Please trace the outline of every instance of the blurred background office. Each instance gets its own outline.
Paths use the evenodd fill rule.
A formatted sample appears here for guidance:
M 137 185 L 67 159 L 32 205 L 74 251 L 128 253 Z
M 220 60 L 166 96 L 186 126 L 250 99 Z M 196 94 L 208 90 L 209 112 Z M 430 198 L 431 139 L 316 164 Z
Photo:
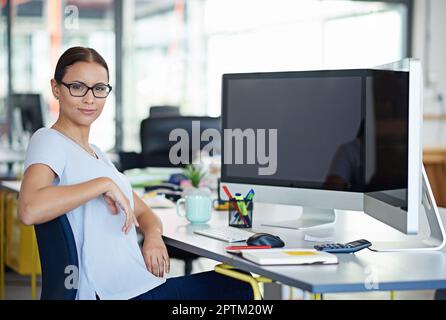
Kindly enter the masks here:
M 10 160 L 20 159 L 30 135 L 39 127 L 52 125 L 58 114 L 58 105 L 52 96 L 49 83 L 58 57 L 67 48 L 78 45 L 93 47 L 104 56 L 110 67 L 110 82 L 114 89 L 109 96 L 103 113 L 92 128 L 91 141 L 112 154 L 123 152 L 141 152 L 141 121 L 148 117 L 151 106 L 175 106 L 182 115 L 219 117 L 220 113 L 221 74 L 231 72 L 243 72 L 372 67 L 408 57 L 421 58 L 425 73 L 425 114 L 424 133 L 425 159 L 433 164 L 438 176 L 445 158 L 446 132 L 445 128 L 446 110 L 444 99 L 446 92 L 446 45 L 444 41 L 446 30 L 446 2 L 441 0 L 390 0 L 386 1 L 324 0 L 127 0 L 2 0 L 0 8 L 0 147 L 1 154 L 0 177 L 20 176 L 21 164 Z M 141 166 L 142 162 L 132 158 L 122 167 Z M 442 202 L 446 203 L 446 196 L 437 193 Z M 436 191 L 442 184 L 433 182 Z
M 51 95 L 49 83 L 57 59 L 66 48 L 77 45 L 94 47 L 105 57 L 111 68 L 111 83 L 114 89 L 108 99 L 105 110 L 93 127 L 91 140 L 106 150 L 140 150 L 138 123 L 148 115 L 150 105 L 179 105 L 182 114 L 220 116 L 221 75 L 226 72 L 269 71 L 338 68 L 371 67 L 410 56 L 422 58 L 426 74 L 426 110 L 430 116 L 443 114 L 446 87 L 446 65 L 443 61 L 446 51 L 444 40 L 446 4 L 442 0 L 398 1 L 237 0 L 65 0 L 1 0 L 0 27 L 0 140 L 3 146 L 22 147 L 14 109 L 14 94 L 39 94 L 42 99 L 45 125 L 51 125 L 58 115 L 57 103 Z M 428 139 L 431 144 L 444 142 L 441 126 L 439 122 L 433 135 Z M 38 97 L 21 97 L 24 104 Z
M 51 93 L 50 83 L 58 57 L 68 48 L 74 46 L 93 47 L 107 60 L 110 70 L 110 83 L 113 87 L 102 114 L 92 127 L 90 141 L 109 153 L 121 169 L 158 165 L 165 157 L 152 156 L 156 161 L 143 161 L 144 152 L 160 147 L 146 144 L 145 134 L 165 124 L 160 135 L 166 140 L 168 131 L 198 117 L 206 127 L 218 127 L 221 104 L 221 77 L 223 73 L 353 68 L 370 68 L 409 57 L 421 58 L 424 69 L 424 161 L 439 206 L 446 207 L 446 106 L 444 100 L 446 93 L 446 0 L 389 0 L 385 1 L 351 0 L 53 0 L 0 0 L 0 181 L 20 178 L 24 152 L 31 134 L 43 126 L 50 127 L 58 117 L 58 105 Z M 184 256 L 189 261 L 184 273 L 191 272 L 190 256 Z M 176 121 L 166 121 L 165 116 L 176 117 Z

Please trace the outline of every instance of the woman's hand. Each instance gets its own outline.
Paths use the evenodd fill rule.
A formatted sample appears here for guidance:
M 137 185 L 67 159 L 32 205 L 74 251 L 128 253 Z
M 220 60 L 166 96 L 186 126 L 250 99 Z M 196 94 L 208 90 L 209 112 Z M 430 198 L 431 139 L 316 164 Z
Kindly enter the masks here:
M 124 225 L 121 230 L 127 235 L 130 230 L 133 224 L 139 228 L 139 224 L 133 211 L 130 205 L 130 201 L 128 199 L 116 184 L 110 179 L 111 183 L 109 188 L 103 195 L 105 201 L 113 214 L 118 214 L 118 207 L 120 207 L 126 216 L 126 220 Z
M 170 271 L 170 261 L 166 247 L 163 241 L 161 236 L 157 235 L 145 237 L 142 251 L 147 269 L 153 274 L 158 277 L 164 277 L 164 272 L 169 273 Z

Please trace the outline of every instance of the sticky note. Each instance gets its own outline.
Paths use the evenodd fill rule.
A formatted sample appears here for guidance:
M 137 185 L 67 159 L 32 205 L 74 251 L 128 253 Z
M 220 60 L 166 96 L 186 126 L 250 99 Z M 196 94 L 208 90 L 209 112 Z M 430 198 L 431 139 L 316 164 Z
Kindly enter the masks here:
M 307 251 L 284 251 L 284 253 L 292 256 L 300 256 L 309 255 L 313 255 L 317 254 L 315 252 Z

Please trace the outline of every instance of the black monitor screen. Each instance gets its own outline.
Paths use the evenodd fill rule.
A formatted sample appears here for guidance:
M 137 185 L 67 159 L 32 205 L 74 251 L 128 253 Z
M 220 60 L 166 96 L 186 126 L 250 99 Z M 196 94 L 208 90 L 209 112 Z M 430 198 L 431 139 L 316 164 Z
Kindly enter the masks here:
M 382 120 L 387 119 L 384 125 L 392 127 L 392 123 L 407 124 L 407 110 L 400 111 L 408 104 L 400 99 L 389 100 L 390 94 L 386 87 L 395 80 L 392 76 L 377 78 L 382 73 L 369 70 L 339 70 L 335 71 L 318 71 L 271 73 L 233 74 L 224 75 L 222 104 L 223 130 L 222 181 L 231 182 L 361 192 L 407 186 L 407 131 L 402 132 L 394 139 L 382 136 Z M 397 162 L 404 162 L 397 174 L 389 175 L 385 163 L 393 159 L 392 166 Z M 365 143 L 372 140 L 375 146 L 366 152 Z M 399 94 L 407 94 L 406 87 L 399 85 Z M 241 147 L 236 139 L 241 135 L 243 143 Z M 276 143 L 278 149 L 273 148 L 270 143 Z M 374 120 L 366 121 L 367 114 Z M 272 132 L 277 129 L 277 140 Z

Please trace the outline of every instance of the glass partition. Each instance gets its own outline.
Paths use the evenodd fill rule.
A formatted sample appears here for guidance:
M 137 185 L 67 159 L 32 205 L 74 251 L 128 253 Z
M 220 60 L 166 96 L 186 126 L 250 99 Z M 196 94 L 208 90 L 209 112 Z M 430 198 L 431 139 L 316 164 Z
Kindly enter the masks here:
M 199 0 L 155 1 L 131 0 L 125 2 L 126 18 L 125 22 L 124 75 L 124 148 L 131 150 L 139 150 L 139 126 L 134 126 L 148 115 L 148 109 L 155 105 L 179 105 L 183 114 L 206 114 L 214 116 L 220 115 L 221 103 L 221 78 L 223 73 L 370 67 L 402 59 L 407 56 L 408 8 L 405 4 L 374 1 L 260 0 Z

